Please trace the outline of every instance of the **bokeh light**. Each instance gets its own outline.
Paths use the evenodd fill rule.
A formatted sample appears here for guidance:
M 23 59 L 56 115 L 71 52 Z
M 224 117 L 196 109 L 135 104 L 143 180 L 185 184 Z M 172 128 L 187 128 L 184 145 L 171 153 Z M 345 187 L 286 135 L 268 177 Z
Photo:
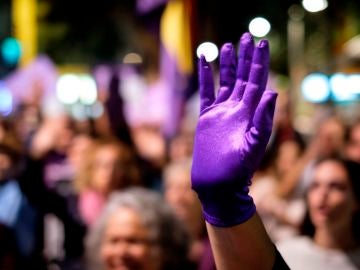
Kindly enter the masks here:
M 332 97 L 335 102 L 343 102 L 355 100 L 356 96 L 351 89 L 350 81 L 348 76 L 344 74 L 340 73 L 336 73 L 331 76 L 329 80 L 330 85 L 331 89 Z
M 142 56 L 136 53 L 129 53 L 125 55 L 123 59 L 123 63 L 126 64 L 141 64 L 143 61 L 142 57 L 140 57 Z
M 328 4 L 327 0 L 303 0 L 302 3 L 304 9 L 310 12 L 318 12 L 323 10 L 327 8 Z
M 85 74 L 78 75 L 72 74 L 65 74 L 60 76 L 57 82 L 56 89 L 56 93 L 57 97 L 63 104 L 70 105 L 74 104 L 79 102 L 85 105 L 90 105 L 94 103 L 97 99 L 97 88 L 95 80 L 89 75 Z
M 65 74 L 61 76 L 60 76 L 57 82 L 56 89 L 56 94 L 59 100 L 63 103 L 67 105 L 75 104 L 78 101 L 80 89 L 79 88 L 79 80 L 77 76 L 73 74 Z
M 270 32 L 271 26 L 269 22 L 269 21 L 264 18 L 260 17 L 255 17 L 249 24 L 249 30 L 252 35 L 256 37 L 263 37 L 267 35 Z
M 352 75 L 348 75 L 348 87 L 350 92 L 354 94 L 360 94 L 360 74 L 350 74 Z
M 12 112 L 13 108 L 13 99 L 11 91 L 2 83 L 0 81 L 0 113 L 5 116 L 9 115 Z
M 199 45 L 196 51 L 197 57 L 200 58 L 202 54 L 203 55 L 204 55 L 207 61 L 207 62 L 211 62 L 215 60 L 218 56 L 219 52 L 218 48 L 214 43 L 210 42 L 204 42 Z
M 321 73 L 314 73 L 305 77 L 301 85 L 301 90 L 303 95 L 306 100 L 312 102 L 316 103 L 320 103 L 324 102 L 328 100 L 330 96 L 330 91 L 329 82 L 327 76 Z
M 21 47 L 19 42 L 17 39 L 10 37 L 7 38 L 2 41 L 1 46 L 1 55 L 5 63 L 9 65 L 16 65 L 18 62 L 20 58 L 21 54 Z
M 82 75 L 78 77 L 79 81 L 79 98 L 81 103 L 85 105 L 90 105 L 94 103 L 97 99 L 97 88 L 95 80 L 89 75 Z

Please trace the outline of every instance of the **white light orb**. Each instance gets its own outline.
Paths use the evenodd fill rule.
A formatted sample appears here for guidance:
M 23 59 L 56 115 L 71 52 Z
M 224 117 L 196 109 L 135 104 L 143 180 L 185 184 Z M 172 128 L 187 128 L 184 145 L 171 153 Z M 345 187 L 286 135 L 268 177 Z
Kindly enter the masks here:
M 321 11 L 327 8 L 328 4 L 327 0 L 303 0 L 302 3 L 303 6 L 305 10 L 309 11 L 307 12 L 312 12 L 312 13 Z
M 264 18 L 260 17 L 255 17 L 249 24 L 249 30 L 252 35 L 260 38 L 265 36 L 270 32 L 271 26 L 269 22 L 269 21 Z
M 329 81 L 326 75 L 319 73 L 314 73 L 305 77 L 301 85 L 301 90 L 303 95 L 306 100 L 315 103 L 319 103 L 324 102 L 328 100 L 330 96 L 330 92 Z
M 196 53 L 198 58 L 200 58 L 202 54 L 203 55 L 205 56 L 207 62 L 211 62 L 215 60 L 218 57 L 219 53 L 218 47 L 213 43 L 211 42 L 203 42 L 205 43 L 201 43 L 197 48 Z
M 60 102 L 67 105 L 75 104 L 78 101 L 80 93 L 80 89 L 79 80 L 77 76 L 73 74 L 64 74 L 59 77 L 56 84 L 56 95 Z
M 331 89 L 332 97 L 333 98 L 335 102 L 341 102 L 350 101 L 354 99 L 355 99 L 355 95 L 352 91 L 349 84 L 349 76 L 346 75 L 341 73 L 336 73 L 331 76 L 329 81 Z
M 78 77 L 80 85 L 79 92 L 79 98 L 81 103 L 85 105 L 90 105 L 94 103 L 97 99 L 97 88 L 95 80 L 89 75 L 81 75 Z
M 360 94 L 360 74 L 350 74 L 352 75 L 348 75 L 348 80 L 347 84 L 350 92 L 354 94 Z

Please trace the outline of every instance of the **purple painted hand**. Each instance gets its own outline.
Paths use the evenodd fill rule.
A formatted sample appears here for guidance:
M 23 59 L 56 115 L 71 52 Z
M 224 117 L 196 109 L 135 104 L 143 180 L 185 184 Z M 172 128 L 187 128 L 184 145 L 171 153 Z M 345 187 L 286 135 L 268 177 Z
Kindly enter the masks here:
M 275 105 L 277 94 L 269 90 L 265 90 L 268 76 L 269 56 L 269 48 L 267 40 L 262 40 L 255 47 L 252 36 L 246 32 L 241 38 L 238 60 L 237 61 L 234 47 L 230 44 L 223 44 L 220 55 L 220 88 L 217 96 L 215 98 L 213 76 L 210 66 L 202 56 L 199 63 L 200 90 L 201 104 L 199 121 L 196 129 L 192 171 L 192 187 L 197 192 L 203 207 L 203 211 L 206 221 L 215 226 L 224 227 L 233 226 L 244 222 L 253 216 L 256 210 L 252 199 L 248 194 L 251 179 L 263 156 L 271 133 Z

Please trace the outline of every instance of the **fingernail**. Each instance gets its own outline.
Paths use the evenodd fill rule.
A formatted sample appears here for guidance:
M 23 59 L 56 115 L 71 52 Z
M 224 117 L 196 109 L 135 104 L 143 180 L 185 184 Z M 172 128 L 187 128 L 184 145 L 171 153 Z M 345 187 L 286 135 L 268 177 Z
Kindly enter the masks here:
M 259 48 L 263 48 L 267 46 L 268 46 L 268 40 L 264 40 L 266 39 L 262 40 L 261 40 L 258 45 Z
M 268 89 L 264 91 L 264 94 L 269 96 L 275 101 L 277 99 L 278 93 L 275 91 L 271 89 Z
M 232 51 L 233 49 L 233 45 L 230 43 L 227 43 L 223 44 L 223 45 L 221 49 L 222 52 Z
M 203 66 L 207 66 L 208 64 L 207 59 L 206 61 L 205 55 L 201 54 L 200 59 L 201 63 Z
M 241 37 L 241 41 L 252 41 L 253 39 L 252 35 L 248 32 L 245 32 Z

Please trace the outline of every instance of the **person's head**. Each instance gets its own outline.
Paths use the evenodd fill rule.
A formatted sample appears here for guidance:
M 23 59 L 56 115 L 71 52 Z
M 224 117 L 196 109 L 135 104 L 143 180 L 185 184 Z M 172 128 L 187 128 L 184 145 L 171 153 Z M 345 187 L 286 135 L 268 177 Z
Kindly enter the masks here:
M 343 122 L 339 117 L 335 116 L 331 116 L 326 119 L 320 123 L 317 132 L 314 136 L 315 140 L 317 141 L 317 145 L 320 157 L 330 157 L 335 155 L 339 155 L 343 150 L 345 139 L 346 128 Z
M 87 240 L 87 256 L 90 269 L 105 270 L 110 270 L 114 269 L 118 270 L 127 269 L 146 270 L 181 269 L 181 264 L 186 258 L 188 246 L 188 238 L 186 233 L 180 222 L 176 218 L 169 206 L 163 201 L 160 195 L 152 191 L 141 188 L 131 188 L 121 192 L 113 193 L 110 198 L 102 214 L 90 231 Z
M 83 169 L 82 169 L 77 178 L 77 185 L 80 191 L 89 188 L 102 194 L 107 195 L 112 191 L 134 185 L 140 184 L 140 176 L 139 172 L 133 151 L 129 146 L 115 139 L 102 139 L 93 143 L 87 154 Z
M 279 91 L 274 114 L 274 129 L 280 129 L 288 127 L 291 127 L 292 114 L 292 110 L 289 92 L 287 91 Z
M 284 175 L 292 169 L 294 165 L 300 157 L 303 151 L 302 145 L 297 141 L 293 139 L 289 140 L 286 140 L 280 144 L 276 152 L 275 163 L 275 169 L 278 176 L 280 177 Z
M 74 126 L 74 121 L 69 115 L 63 114 L 64 115 L 59 115 L 52 117 L 50 117 L 44 121 L 48 122 L 46 123 L 48 130 L 52 130 L 54 138 L 53 143 L 54 143 L 53 147 L 53 151 L 54 150 L 61 153 L 66 153 L 71 144 L 73 137 L 75 133 Z
M 324 228 L 331 229 L 328 231 L 335 231 L 347 230 L 351 228 L 355 237 L 360 240 L 357 226 L 359 225 L 360 211 L 360 164 L 336 157 L 328 157 L 317 162 L 314 168 L 312 182 L 307 191 L 307 201 L 309 214 L 307 223 L 308 233 L 311 234 L 316 233 L 316 230 Z
M 360 163 L 360 120 L 359 120 L 349 127 L 346 138 L 346 144 L 345 153 L 348 159 L 355 161 Z
M 191 160 L 185 160 L 181 161 L 173 162 L 166 166 L 163 174 L 164 186 L 164 195 L 165 199 L 174 210 L 179 219 L 186 225 L 191 233 L 195 237 L 199 237 L 204 227 L 204 223 L 202 215 L 201 206 L 198 198 L 195 192 L 191 188 L 191 181 L 190 177 L 191 171 Z
M 86 133 L 78 133 L 73 137 L 70 145 L 67 152 L 67 156 L 70 163 L 74 170 L 74 172 L 76 172 L 82 168 L 85 158 L 86 160 L 86 155 L 89 150 L 94 142 L 94 138 L 90 135 Z
M 172 161 L 178 161 L 190 158 L 192 154 L 193 144 L 193 134 L 189 132 L 182 132 L 174 137 L 171 141 L 169 147 L 169 159 Z

